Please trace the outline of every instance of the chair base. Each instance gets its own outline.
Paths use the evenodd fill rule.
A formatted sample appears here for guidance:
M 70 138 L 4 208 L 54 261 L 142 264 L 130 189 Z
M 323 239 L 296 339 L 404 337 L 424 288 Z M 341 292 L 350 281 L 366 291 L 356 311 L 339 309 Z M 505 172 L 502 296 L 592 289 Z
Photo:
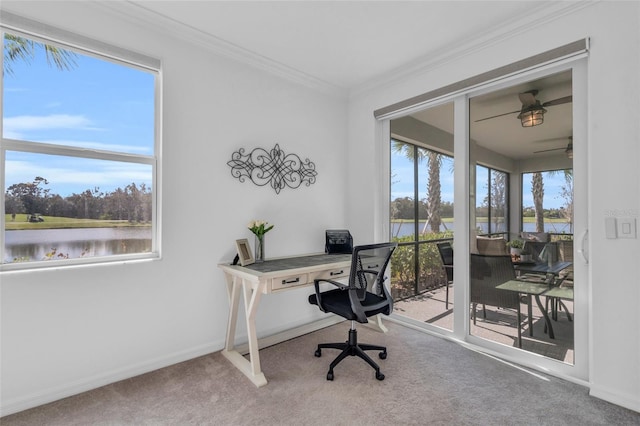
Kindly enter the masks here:
M 321 349 L 326 348 L 343 350 L 333 361 L 330 366 L 327 376 L 327 380 L 333 380 L 334 376 L 333 370 L 342 360 L 348 356 L 356 356 L 367 362 L 376 372 L 375 376 L 377 380 L 384 380 L 385 376 L 380 372 L 380 367 L 364 352 L 370 350 L 377 350 L 382 351 L 378 354 L 380 359 L 386 359 L 387 355 L 386 347 L 366 344 L 357 344 L 357 330 L 353 327 L 349 330 L 348 339 L 346 342 L 336 343 L 327 343 L 319 344 L 315 353 L 316 358 L 322 355 Z

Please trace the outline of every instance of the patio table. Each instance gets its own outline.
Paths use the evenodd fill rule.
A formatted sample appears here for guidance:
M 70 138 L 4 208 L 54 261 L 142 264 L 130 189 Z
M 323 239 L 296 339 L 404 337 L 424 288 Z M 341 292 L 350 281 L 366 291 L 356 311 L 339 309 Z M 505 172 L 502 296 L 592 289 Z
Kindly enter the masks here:
M 564 270 L 572 266 L 572 262 L 564 261 L 558 261 L 551 264 L 545 263 L 519 263 L 514 264 L 514 269 L 519 273 L 523 272 L 544 275 L 547 277 L 548 284 L 553 285 L 557 276 Z
M 549 290 L 549 284 L 537 283 L 518 280 L 511 280 L 497 286 L 496 288 L 507 291 L 511 291 L 526 295 L 528 303 L 528 312 L 529 332 L 530 336 L 533 336 L 532 318 L 532 310 L 531 297 L 534 296 L 537 304 L 544 318 L 549 334 L 549 338 L 555 338 L 550 319 L 547 312 L 540 299 L 540 295 Z

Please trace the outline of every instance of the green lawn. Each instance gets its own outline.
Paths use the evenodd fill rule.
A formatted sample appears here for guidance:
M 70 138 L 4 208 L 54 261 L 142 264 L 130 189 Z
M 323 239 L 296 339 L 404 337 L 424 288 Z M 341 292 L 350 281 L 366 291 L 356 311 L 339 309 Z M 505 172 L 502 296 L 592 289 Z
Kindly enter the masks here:
M 27 221 L 27 214 L 17 214 L 14 220 L 10 214 L 5 214 L 5 230 L 43 229 L 85 228 L 116 227 L 147 227 L 152 225 L 148 223 L 130 223 L 125 220 L 104 220 L 82 219 L 48 216 L 40 216 L 45 220 L 42 222 L 32 223 Z

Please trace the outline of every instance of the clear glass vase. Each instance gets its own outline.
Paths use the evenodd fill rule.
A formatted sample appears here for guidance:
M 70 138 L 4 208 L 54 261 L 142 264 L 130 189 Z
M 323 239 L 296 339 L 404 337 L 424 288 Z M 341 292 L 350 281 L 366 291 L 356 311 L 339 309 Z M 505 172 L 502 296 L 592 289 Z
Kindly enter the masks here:
M 263 262 L 265 258 L 265 249 L 264 245 L 265 241 L 265 236 L 257 236 L 256 234 L 255 239 L 255 262 Z

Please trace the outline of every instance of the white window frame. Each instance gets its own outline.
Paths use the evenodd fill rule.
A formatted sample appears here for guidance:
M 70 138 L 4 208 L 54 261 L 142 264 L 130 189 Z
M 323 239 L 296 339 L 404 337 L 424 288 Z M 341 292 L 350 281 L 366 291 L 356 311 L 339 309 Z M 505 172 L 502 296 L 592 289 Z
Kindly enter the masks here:
M 31 270 L 41 268 L 55 268 L 64 266 L 94 264 L 160 258 L 160 240 L 161 234 L 159 226 L 161 217 L 160 201 L 161 165 L 160 157 L 161 147 L 161 64 L 159 60 L 53 27 L 3 11 L 0 26 L 0 36 L 3 42 L 5 33 L 27 38 L 37 42 L 60 47 L 60 48 L 150 73 L 154 75 L 154 155 L 142 155 L 112 151 L 91 149 L 10 139 L 4 139 L 2 119 L 0 124 L 0 188 L 5 189 L 5 164 L 7 151 L 13 151 L 122 162 L 150 165 L 152 169 L 152 246 L 150 252 L 120 255 L 101 256 L 71 259 L 4 263 L 5 247 L 5 200 L 4 193 L 0 200 L 0 272 L 18 270 Z M 3 74 L 0 74 L 0 87 L 4 90 Z M 3 91 L 0 95 L 0 108 L 4 98 Z M 4 68 L 4 56 L 0 60 Z

